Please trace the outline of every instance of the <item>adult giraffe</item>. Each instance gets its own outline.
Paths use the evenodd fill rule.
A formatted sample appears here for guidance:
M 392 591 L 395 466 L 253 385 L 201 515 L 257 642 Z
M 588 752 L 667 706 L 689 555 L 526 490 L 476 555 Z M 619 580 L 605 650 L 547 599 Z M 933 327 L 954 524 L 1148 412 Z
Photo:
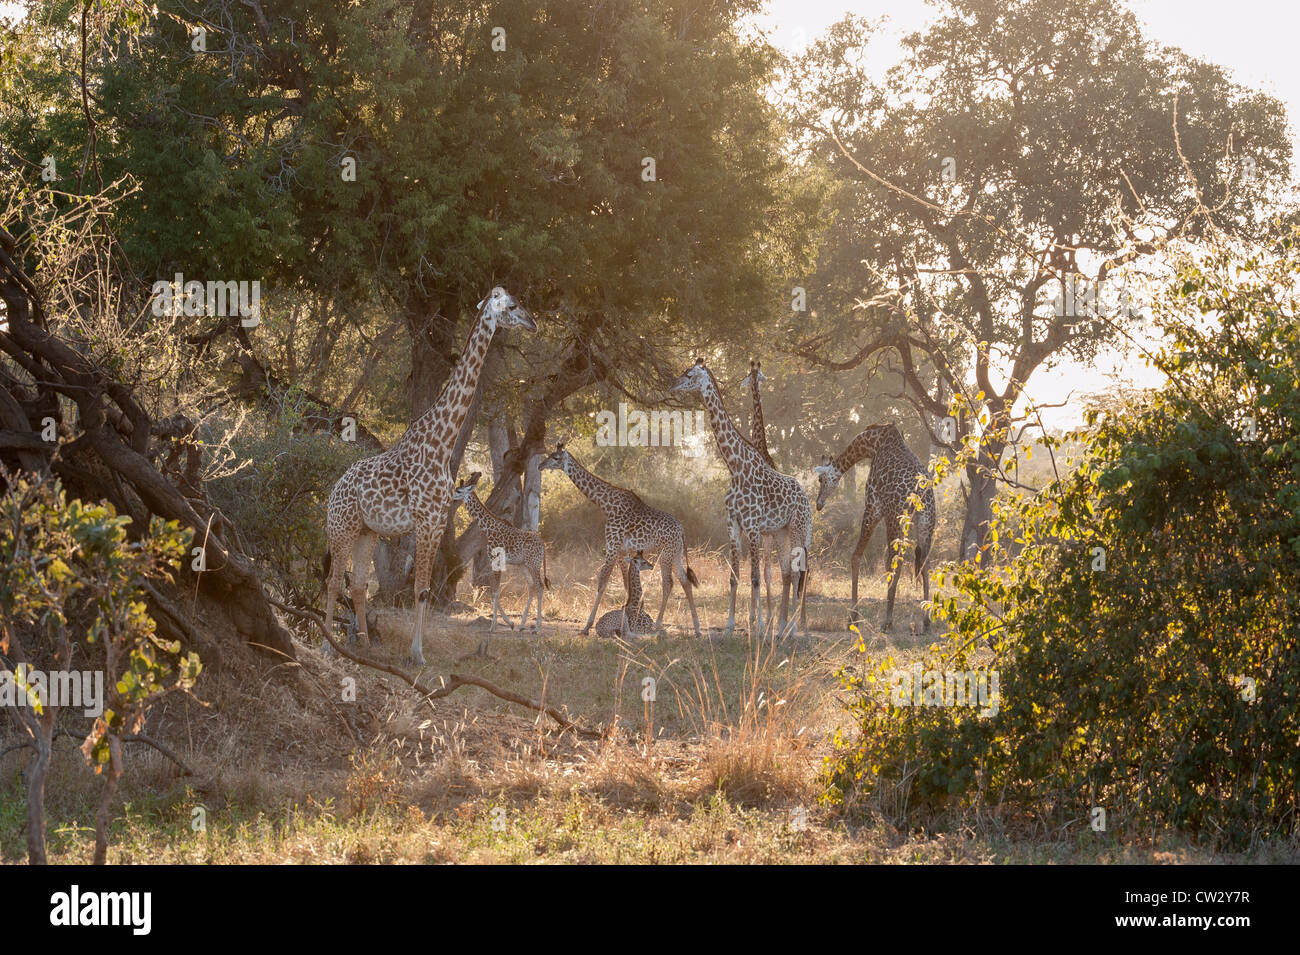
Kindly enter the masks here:
M 786 637 L 793 566 L 799 574 L 796 591 L 802 610 L 805 594 L 812 529 L 812 516 L 808 496 L 795 478 L 772 469 L 754 445 L 741 435 L 727 413 L 716 380 L 701 358 L 670 387 L 670 392 L 698 392 L 711 421 L 718 447 L 733 477 L 725 499 L 729 525 L 730 591 L 731 600 L 728 629 L 734 628 L 741 544 L 747 543 L 750 550 L 751 576 L 750 631 L 765 630 L 759 598 L 759 563 L 764 535 L 774 535 L 782 572 L 783 588 L 779 622 L 776 632 L 778 639 Z
M 901 517 L 915 493 L 920 498 L 921 506 L 918 514 L 914 574 L 923 583 L 923 600 L 929 601 L 929 578 L 925 568 L 938 518 L 933 488 L 923 485 L 926 472 L 919 459 L 907 446 L 898 428 L 891 424 L 875 424 L 857 435 L 838 457 L 825 459 L 816 469 L 820 486 L 816 509 L 821 510 L 838 485 L 844 473 L 862 459 L 871 457 L 872 463 L 865 494 L 866 500 L 859 539 L 851 559 L 852 588 L 850 625 L 858 620 L 858 581 L 861 558 L 876 524 L 884 519 L 887 534 L 886 557 L 891 567 L 885 620 L 882 629 L 886 633 L 892 625 L 894 603 L 901 563 L 895 554 L 895 543 L 902 539 Z M 929 632 L 930 620 L 927 611 L 924 615 L 923 632 Z
M 412 423 L 396 444 L 385 452 L 355 462 L 335 484 L 329 498 L 327 516 L 329 574 L 326 598 L 326 631 L 331 632 L 335 602 L 351 557 L 353 565 L 351 594 L 362 646 L 369 646 L 365 615 L 365 597 L 374 547 L 378 536 L 395 536 L 414 531 L 416 538 L 414 573 L 417 602 L 416 626 L 410 650 L 410 662 L 423 667 L 422 637 L 434 557 L 440 543 L 454 487 L 454 477 L 449 471 L 449 462 L 473 398 L 491 340 L 496 330 L 520 327 L 534 332 L 537 326 L 529 313 L 499 285 L 478 306 L 478 314 L 463 352 L 434 405 Z

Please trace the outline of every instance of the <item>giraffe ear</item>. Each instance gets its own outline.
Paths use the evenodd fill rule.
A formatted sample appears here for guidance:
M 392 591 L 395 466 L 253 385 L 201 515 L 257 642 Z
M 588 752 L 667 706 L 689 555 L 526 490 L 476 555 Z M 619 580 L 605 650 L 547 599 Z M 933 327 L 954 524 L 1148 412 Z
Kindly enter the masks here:
M 481 472 L 475 471 L 470 474 L 467 481 L 467 484 L 472 485 L 476 485 L 482 476 Z
M 565 440 L 557 443 L 556 447 L 556 451 L 560 452 L 564 451 L 566 443 Z
M 704 364 L 704 360 L 702 357 L 696 359 L 695 365 L 702 367 Z

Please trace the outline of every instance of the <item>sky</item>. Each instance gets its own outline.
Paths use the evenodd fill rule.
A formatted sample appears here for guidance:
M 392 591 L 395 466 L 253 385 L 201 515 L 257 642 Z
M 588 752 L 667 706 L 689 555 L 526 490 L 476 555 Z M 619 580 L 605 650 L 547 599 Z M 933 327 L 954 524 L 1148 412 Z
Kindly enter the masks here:
M 1300 116 L 1300 60 L 1295 51 L 1295 27 L 1300 21 L 1300 5 L 1290 0 L 1178 0 L 1129 0 L 1129 6 L 1146 24 L 1149 37 L 1230 69 L 1241 83 L 1267 91 L 1282 100 L 1291 116 Z M 897 38 L 924 26 L 934 16 L 934 8 L 919 0 L 768 0 L 766 11 L 757 22 L 770 31 L 771 40 L 781 48 L 794 52 L 850 11 L 869 19 L 886 18 L 884 33 L 871 48 L 883 70 L 898 58 Z M 1139 358 L 1112 351 L 1086 367 L 1066 364 L 1050 370 L 1039 370 L 1030 381 L 1030 392 L 1040 404 L 1066 403 L 1064 408 L 1045 409 L 1044 416 L 1050 427 L 1066 427 L 1078 422 L 1082 414 L 1081 395 L 1105 389 L 1111 381 L 1143 387 L 1158 385 L 1162 376 Z M 14 12 L 16 5 L 0 0 L 0 16 Z

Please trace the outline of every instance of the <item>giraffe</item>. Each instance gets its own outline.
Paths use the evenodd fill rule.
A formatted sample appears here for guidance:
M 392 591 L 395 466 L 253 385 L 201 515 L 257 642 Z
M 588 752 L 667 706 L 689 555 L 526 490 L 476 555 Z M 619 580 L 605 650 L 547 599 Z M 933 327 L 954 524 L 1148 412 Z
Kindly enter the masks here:
M 652 568 L 653 564 L 644 558 L 644 551 L 638 551 L 623 571 L 628 597 L 623 608 L 603 614 L 596 624 L 597 635 L 606 638 L 618 635 L 628 638 L 633 638 L 640 634 L 655 630 L 655 623 L 644 610 L 640 578 L 641 572 Z
M 417 605 L 416 625 L 410 650 L 410 662 L 423 667 L 422 636 L 434 556 L 440 543 L 453 490 L 453 477 L 448 471 L 450 457 L 470 407 L 494 331 L 518 327 L 535 332 L 537 326 L 529 313 L 504 289 L 497 286 L 478 304 L 478 313 L 464 350 L 433 406 L 415 420 L 391 449 L 355 462 L 334 485 L 328 501 L 327 522 L 330 567 L 326 599 L 326 632 L 331 632 L 335 602 L 351 557 L 354 569 L 351 582 L 352 600 L 360 626 L 360 645 L 370 646 L 365 620 L 365 592 L 377 537 L 416 532 L 414 576 Z
M 816 509 L 821 510 L 838 485 L 844 473 L 861 459 L 871 457 L 872 465 L 866 488 L 866 501 L 859 538 L 851 560 L 852 586 L 851 625 L 858 621 L 858 581 L 861 558 L 876 525 L 884 519 L 887 536 L 886 554 L 891 566 L 885 621 L 882 630 L 887 633 L 892 625 L 894 603 L 901 562 L 894 559 L 895 545 L 903 539 L 901 519 L 913 494 L 919 495 L 922 506 L 918 514 L 914 574 L 922 583 L 925 602 L 929 600 L 929 578 L 925 570 L 937 520 L 937 510 L 933 487 L 922 487 L 926 472 L 919 459 L 907 446 L 898 428 L 891 424 L 875 424 L 857 435 L 839 456 L 825 459 L 815 470 L 820 486 Z M 927 611 L 924 615 L 923 632 L 929 632 L 930 620 Z
M 693 590 L 699 580 L 688 565 L 682 523 L 671 514 L 648 505 L 635 493 L 598 478 L 580 464 L 561 442 L 541 464 L 540 469 L 563 470 L 580 492 L 602 509 L 605 521 L 605 560 L 598 575 L 596 593 L 589 617 L 581 632 L 585 634 L 590 631 L 614 565 L 626 557 L 642 550 L 659 550 L 658 562 L 661 569 L 662 585 L 661 603 L 655 624 L 656 630 L 661 626 L 673 582 L 674 571 L 685 592 L 692 616 L 695 635 L 701 634 Z
M 520 622 L 520 630 L 526 629 L 527 619 L 535 594 L 537 606 L 533 633 L 540 633 L 543 590 L 551 586 L 545 572 L 545 546 L 539 533 L 520 529 L 494 514 L 481 502 L 474 489 L 481 476 L 481 472 L 473 472 L 466 481 L 457 486 L 453 496 L 455 502 L 464 504 L 472 519 L 477 521 L 483 533 L 491 560 L 492 574 L 493 614 L 489 633 L 496 633 L 498 613 L 513 630 L 510 618 L 500 609 L 499 594 L 502 572 L 505 566 L 516 565 L 524 569 L 529 587 L 528 597 Z
M 777 638 L 785 638 L 793 569 L 799 574 L 795 598 L 803 604 L 812 534 L 812 516 L 808 496 L 797 480 L 770 467 L 756 448 L 740 434 L 726 412 L 716 380 L 701 358 L 670 387 L 670 392 L 698 392 L 710 418 L 719 449 L 733 478 L 725 499 L 730 533 L 731 600 L 728 630 L 734 627 L 742 539 L 749 544 L 751 571 L 750 628 L 764 628 L 759 600 L 759 559 L 763 535 L 774 535 L 782 571 L 783 589 Z

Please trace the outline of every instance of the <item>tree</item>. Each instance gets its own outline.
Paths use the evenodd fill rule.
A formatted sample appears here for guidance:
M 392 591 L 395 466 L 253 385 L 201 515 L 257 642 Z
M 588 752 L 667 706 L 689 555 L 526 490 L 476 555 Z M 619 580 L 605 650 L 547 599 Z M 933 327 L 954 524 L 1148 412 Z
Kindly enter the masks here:
M 845 740 L 827 766 L 831 801 L 853 802 L 897 784 L 907 789 L 896 802 L 926 816 L 956 806 L 1048 813 L 1060 823 L 1084 826 L 1104 808 L 1107 831 L 1137 834 L 1167 827 L 1199 832 L 1239 849 L 1259 835 L 1294 832 L 1300 752 L 1300 337 L 1293 296 L 1300 267 L 1294 232 L 1266 251 L 1221 248 L 1178 263 L 1171 289 L 1153 308 L 1170 345 L 1159 359 L 1172 377 L 1162 389 L 1107 414 L 1090 413 L 1082 458 L 1038 495 L 999 502 L 991 536 L 997 568 L 957 565 L 939 608 L 954 630 L 919 666 L 920 673 L 998 674 L 997 699 L 965 707 L 939 686 L 943 706 L 918 706 L 920 687 L 882 707 L 880 693 L 899 681 L 891 663 L 848 679 L 858 738 Z M 980 671 L 971 650 L 987 640 L 995 649 L 992 665 Z
M 834 170 L 843 184 L 829 259 L 860 261 L 858 289 L 825 280 L 819 323 L 806 331 L 799 352 L 835 369 L 852 368 L 883 353 L 895 354 L 912 400 L 933 420 L 955 414 L 953 450 L 967 440 L 968 513 L 961 546 L 967 559 L 983 551 L 1005 450 L 1034 419 L 1025 389 L 1035 371 L 1066 359 L 1084 361 L 1128 334 L 1142 314 L 1138 269 L 1171 242 L 1196 242 L 1215 229 L 1239 238 L 1258 237 L 1290 175 L 1290 149 L 1283 108 L 1273 97 L 1235 85 L 1223 70 L 1143 38 L 1136 18 L 1114 0 L 943 0 L 934 25 L 905 39 L 905 58 L 876 83 L 864 70 L 871 25 L 850 16 L 831 29 L 797 66 L 792 77 L 810 157 Z
M 714 343 L 755 323 L 770 300 L 773 250 L 760 240 L 782 170 L 778 117 L 763 93 L 777 59 L 768 46 L 742 37 L 738 23 L 756 1 L 591 4 L 567 0 L 532 5 L 398 0 L 370 4 L 293 0 L 268 14 L 260 4 L 220 1 L 194 8 L 163 3 L 152 34 L 93 63 L 97 88 L 91 111 L 102 130 L 98 155 L 106 179 L 129 173 L 142 188 L 118 214 L 123 247 L 142 274 L 260 278 L 276 290 L 263 310 L 268 328 L 297 296 L 324 293 L 330 304 L 321 316 L 305 315 L 304 327 L 374 308 L 402 322 L 411 352 L 408 418 L 427 409 L 447 376 L 475 304 L 492 284 L 504 283 L 542 319 L 543 335 L 523 354 L 503 349 L 484 378 L 489 405 L 519 414 L 519 447 L 506 457 L 505 496 L 544 442 L 546 417 L 571 393 L 610 379 L 630 388 L 655 379 L 667 348 Z M 50 90 L 58 70 L 32 52 L 34 70 L 6 123 L 25 160 L 84 154 L 86 121 Z M 38 17 L 31 30 L 63 35 L 68 25 Z M 451 544 L 448 534 L 436 580 L 446 576 Z M 206 29 L 207 54 L 194 50 L 198 29 Z M 199 339 L 212 330 L 196 321 Z

